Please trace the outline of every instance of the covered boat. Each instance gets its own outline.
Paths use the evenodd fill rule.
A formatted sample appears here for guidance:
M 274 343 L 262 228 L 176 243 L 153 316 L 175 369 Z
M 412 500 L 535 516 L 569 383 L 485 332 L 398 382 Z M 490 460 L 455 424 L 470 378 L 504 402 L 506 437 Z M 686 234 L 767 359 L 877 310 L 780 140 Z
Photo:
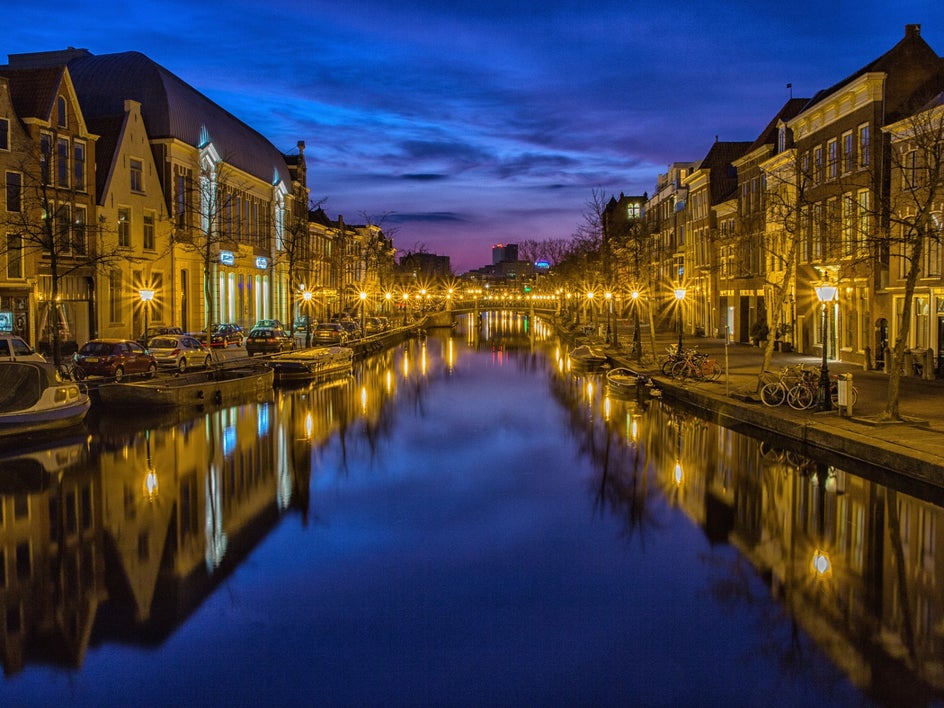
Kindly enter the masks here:
M 28 361 L 0 361 L 0 435 L 20 434 L 40 430 L 70 427 L 82 422 L 90 406 L 90 400 L 86 391 L 75 382 L 61 380 L 53 364 Z
M 163 408 L 179 406 L 203 406 L 209 404 L 218 405 L 243 402 L 250 397 L 262 398 L 271 392 L 274 378 L 273 370 L 265 365 L 251 365 L 227 369 L 223 368 L 172 376 L 168 375 L 149 380 L 103 384 L 97 388 L 97 395 L 103 403 L 119 407 L 140 407 Z
M 569 355 L 572 365 L 587 368 L 603 367 L 607 362 L 607 356 L 602 352 L 588 345 L 580 345 L 570 351 Z
M 352 371 L 354 351 L 351 347 L 334 346 L 309 349 L 274 356 L 269 362 L 274 371 L 275 379 L 280 382 L 303 381 L 349 373 Z

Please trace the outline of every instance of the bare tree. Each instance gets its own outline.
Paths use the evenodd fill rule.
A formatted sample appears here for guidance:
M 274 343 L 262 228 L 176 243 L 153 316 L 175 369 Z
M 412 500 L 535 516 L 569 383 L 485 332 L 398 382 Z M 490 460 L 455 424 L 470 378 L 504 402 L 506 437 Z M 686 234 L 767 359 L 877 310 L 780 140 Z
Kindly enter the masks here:
M 880 419 L 900 420 L 899 397 L 902 368 L 910 335 L 915 292 L 919 278 L 941 273 L 942 245 L 944 236 L 944 93 L 929 105 L 887 128 L 892 144 L 890 152 L 891 183 L 887 230 L 881 234 L 893 262 L 902 263 L 903 295 L 890 366 L 886 403 Z

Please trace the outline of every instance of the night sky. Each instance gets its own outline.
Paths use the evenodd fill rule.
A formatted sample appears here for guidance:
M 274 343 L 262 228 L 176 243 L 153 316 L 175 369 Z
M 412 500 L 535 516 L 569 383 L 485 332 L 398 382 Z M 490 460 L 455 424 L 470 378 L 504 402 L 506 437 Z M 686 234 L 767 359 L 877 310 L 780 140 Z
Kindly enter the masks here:
M 582 220 L 595 189 L 609 195 L 650 193 L 669 163 L 702 159 L 714 140 L 753 140 L 790 95 L 804 98 L 839 81 L 889 49 L 904 36 L 904 24 L 922 24 L 922 36 L 939 55 L 944 54 L 944 3 L 940 0 L 876 0 L 775 3 L 738 0 L 691 2 L 540 0 L 349 0 L 340 3 L 315 0 L 140 0 L 133 2 L 5 0 L 0 61 L 8 54 L 78 47 L 100 54 L 140 50 L 267 137 L 280 151 L 292 153 L 298 140 L 306 141 L 311 193 L 334 219 L 341 213 L 349 224 L 371 221 L 393 229 L 399 251 L 422 250 L 449 256 L 457 273 L 490 263 L 493 243 L 570 237 Z

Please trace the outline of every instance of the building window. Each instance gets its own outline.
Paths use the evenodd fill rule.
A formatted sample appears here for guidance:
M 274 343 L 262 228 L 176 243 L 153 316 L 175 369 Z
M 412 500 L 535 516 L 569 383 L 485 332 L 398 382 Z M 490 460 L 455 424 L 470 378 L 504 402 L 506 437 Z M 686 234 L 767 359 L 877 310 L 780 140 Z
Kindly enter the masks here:
M 627 218 L 631 220 L 638 219 L 641 214 L 641 204 L 637 203 L 631 203 L 627 205 Z
M 868 189 L 858 190 L 857 197 L 857 217 L 858 221 L 857 230 L 857 241 L 856 248 L 859 254 L 865 254 L 869 235 L 869 229 L 871 213 L 871 194 Z
M 6 243 L 7 279 L 21 279 L 23 275 L 22 244 L 22 236 L 15 234 L 6 234 Z
M 836 179 L 838 172 L 838 141 L 834 139 L 827 142 L 827 179 Z
M 72 237 L 72 245 L 74 252 L 78 255 L 85 255 L 87 251 L 86 210 L 86 206 L 75 205 L 75 216 L 73 224 Z
M 58 207 L 56 221 L 56 241 L 58 252 L 63 255 L 67 255 L 71 253 L 72 241 L 71 235 L 72 231 L 72 206 L 69 204 L 63 204 Z
M 130 176 L 130 187 L 132 191 L 141 193 L 144 192 L 143 179 L 143 162 L 139 159 L 132 158 L 129 160 Z
M 75 189 L 78 191 L 85 191 L 86 187 L 86 149 L 84 143 L 76 141 L 73 145 L 73 161 L 74 159 L 73 171 L 75 183 Z
M 176 177 L 176 191 L 175 195 L 176 207 L 177 226 L 182 227 L 186 226 L 186 177 L 179 173 Z
M 20 212 L 22 203 L 22 175 L 17 172 L 6 172 L 6 210 L 9 212 Z
M 118 210 L 118 246 L 122 248 L 129 248 L 131 245 L 131 212 L 129 208 L 120 207 Z
M 813 152 L 813 179 L 814 183 L 820 183 L 823 178 L 823 150 L 822 146 L 817 146 Z
M 860 167 L 867 167 L 870 163 L 870 129 L 868 124 L 864 124 L 858 128 L 858 163 Z
M 69 187 L 69 141 L 65 138 L 59 138 L 57 141 L 57 186 L 64 188 Z
M 44 132 L 40 137 L 40 162 L 41 180 L 44 185 L 49 184 L 51 179 L 50 168 L 52 153 L 52 135 Z
M 855 164 L 854 159 L 854 144 L 853 133 L 850 131 L 842 135 L 842 174 L 848 174 L 852 171 Z
M 155 250 L 155 217 L 153 213 L 145 213 L 143 217 L 143 248 L 147 250 Z
M 121 322 L 121 310 L 123 286 L 123 278 L 120 270 L 112 270 L 109 275 L 109 316 L 111 324 L 117 324 Z
M 0 150 L 9 151 L 10 147 L 10 123 L 8 119 L 4 118 L 0 118 Z
M 909 150 L 903 155 L 902 166 L 902 189 L 908 191 L 915 189 L 917 187 L 918 173 L 918 156 L 916 150 Z
M 59 96 L 57 102 L 57 122 L 58 126 L 63 128 L 67 127 L 67 110 L 66 101 L 63 96 Z

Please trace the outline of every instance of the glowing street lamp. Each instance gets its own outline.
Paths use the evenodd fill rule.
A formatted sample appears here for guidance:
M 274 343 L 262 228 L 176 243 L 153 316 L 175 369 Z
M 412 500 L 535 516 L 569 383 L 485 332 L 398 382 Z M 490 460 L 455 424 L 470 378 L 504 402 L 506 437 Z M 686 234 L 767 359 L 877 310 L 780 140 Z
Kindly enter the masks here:
M 641 360 L 640 322 L 638 312 L 638 300 L 640 296 L 639 291 L 634 289 L 629 293 L 632 300 L 633 314 L 633 344 L 632 349 L 637 361 Z
M 361 324 L 361 336 L 364 336 L 365 332 L 365 311 L 367 295 L 366 291 L 360 291 L 359 295 L 361 303 Z
M 606 291 L 604 295 L 607 305 L 607 312 L 606 333 L 605 340 L 607 344 L 611 344 L 611 331 L 612 309 L 612 294 L 610 291 Z M 613 344 L 615 345 L 615 331 Z
M 150 305 L 154 298 L 155 289 L 143 288 L 139 290 L 139 294 L 144 312 L 144 346 L 147 347 L 147 337 Z
M 837 297 L 838 287 L 825 283 L 815 287 L 816 294 L 822 306 L 822 359 L 818 393 L 818 410 L 823 411 L 831 411 L 832 405 L 829 391 L 830 381 L 827 359 L 828 349 L 828 328 L 827 305 Z
M 683 349 L 683 329 L 682 312 L 684 299 L 686 295 L 686 289 L 683 287 L 679 287 L 674 290 L 674 294 L 677 301 L 677 316 L 678 336 L 677 355 L 680 357 Z
M 302 297 L 305 303 L 306 323 L 306 340 L 305 345 L 308 349 L 311 345 L 311 308 L 312 292 L 307 288 L 302 292 Z

